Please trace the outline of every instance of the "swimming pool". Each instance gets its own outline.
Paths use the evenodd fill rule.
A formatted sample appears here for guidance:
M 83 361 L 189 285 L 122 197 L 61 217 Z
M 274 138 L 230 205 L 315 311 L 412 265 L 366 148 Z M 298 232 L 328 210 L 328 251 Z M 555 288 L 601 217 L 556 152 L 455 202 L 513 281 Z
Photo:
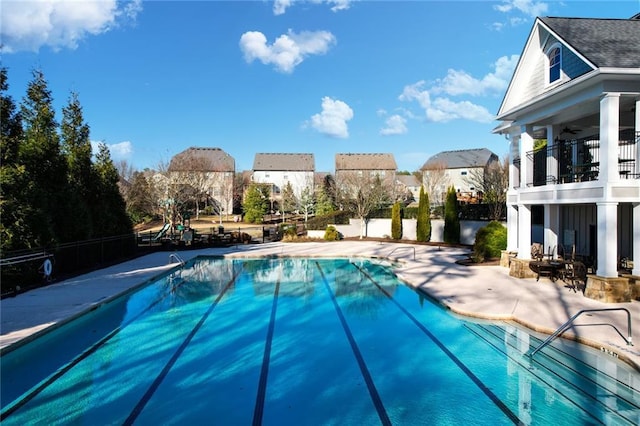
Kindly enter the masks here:
M 560 341 L 538 353 L 533 361 L 525 354 L 541 341 L 534 334 L 510 324 L 470 321 L 456 318 L 395 278 L 391 265 L 360 259 L 247 259 L 199 258 L 178 270 L 161 277 L 133 293 L 113 301 L 25 345 L 2 356 L 2 424 L 159 424 L 510 424 L 639 424 L 640 402 L 637 373 L 598 352 Z

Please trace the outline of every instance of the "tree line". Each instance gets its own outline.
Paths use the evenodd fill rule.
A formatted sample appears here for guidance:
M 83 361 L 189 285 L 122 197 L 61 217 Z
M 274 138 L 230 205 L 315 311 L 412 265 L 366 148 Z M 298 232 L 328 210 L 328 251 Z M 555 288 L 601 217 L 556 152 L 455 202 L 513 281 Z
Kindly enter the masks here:
M 34 70 L 25 95 L 19 105 L 8 95 L 8 71 L 4 67 L 0 69 L 0 213 L 0 251 L 3 256 L 9 251 L 51 247 L 63 243 L 132 233 L 132 224 L 126 212 L 126 207 L 118 187 L 119 175 L 106 144 L 100 142 L 97 154 L 93 157 L 90 139 L 90 127 L 84 120 L 82 107 L 77 93 L 71 91 L 67 104 L 62 110 L 62 120 L 58 123 L 53 105 L 53 97 L 42 70 Z

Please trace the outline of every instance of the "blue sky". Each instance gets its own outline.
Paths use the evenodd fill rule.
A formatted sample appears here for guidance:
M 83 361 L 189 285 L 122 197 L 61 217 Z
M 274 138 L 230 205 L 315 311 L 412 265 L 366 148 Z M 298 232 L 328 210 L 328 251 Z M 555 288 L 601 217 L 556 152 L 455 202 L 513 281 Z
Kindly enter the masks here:
M 2 65 L 8 68 L 10 94 L 17 103 L 22 100 L 33 69 L 42 69 L 54 97 L 58 121 L 72 91 L 77 92 L 94 142 L 106 142 L 115 161 L 126 159 L 135 169 L 154 168 L 190 146 L 222 148 L 235 158 L 237 171 L 251 169 L 256 152 L 313 152 L 317 171 L 334 171 L 334 154 L 350 152 L 392 152 L 400 170 L 418 170 L 430 156 L 444 150 L 486 147 L 502 157 L 509 150 L 505 138 L 491 133 L 496 112 L 536 16 L 628 18 L 640 12 L 640 1 L 545 1 L 523 0 L 491 1 L 372 1 L 329 0 L 231 1 L 158 1 L 0 0 Z

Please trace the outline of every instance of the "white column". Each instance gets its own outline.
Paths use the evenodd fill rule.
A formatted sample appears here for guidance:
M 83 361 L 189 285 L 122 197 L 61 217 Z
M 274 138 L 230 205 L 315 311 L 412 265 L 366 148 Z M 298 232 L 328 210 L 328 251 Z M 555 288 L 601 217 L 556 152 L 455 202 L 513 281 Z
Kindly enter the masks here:
M 532 126 L 528 125 L 526 126 L 522 126 L 522 132 L 520 140 L 521 169 L 521 177 L 520 188 L 526 188 L 528 184 L 533 184 L 533 158 L 527 157 L 527 153 L 533 150 L 533 130 Z
M 618 202 L 597 202 L 597 266 L 596 275 L 607 278 L 618 277 L 617 268 L 617 210 Z
M 519 170 L 514 164 L 514 160 L 517 158 L 521 158 L 521 154 L 519 151 L 519 146 L 520 136 L 513 136 L 510 143 L 510 152 L 509 175 L 509 190 L 520 186 L 520 179 Z
M 518 259 L 531 259 L 531 205 L 518 204 Z
M 636 276 L 640 276 L 640 203 L 634 203 L 632 208 L 633 238 L 632 257 L 633 263 L 633 267 L 632 274 Z
M 620 93 L 607 93 L 602 98 L 600 102 L 600 163 L 599 180 L 604 180 L 605 182 L 620 181 L 620 176 L 618 170 L 618 149 L 619 127 L 619 107 Z
M 507 204 L 507 251 L 518 251 L 518 214 L 517 205 Z
M 559 205 L 554 205 L 544 204 L 544 247 L 545 253 L 549 253 L 550 250 L 554 258 L 556 258 L 558 254 L 558 247 L 557 249 L 560 223 L 559 216 Z
M 640 141 L 637 139 L 640 134 L 640 98 L 635 103 L 635 129 L 636 135 L 635 156 L 635 173 L 638 174 L 640 173 Z
M 547 126 L 547 171 L 546 175 L 555 179 L 555 182 L 558 182 L 558 161 L 557 157 L 558 153 L 555 147 L 555 140 L 554 126 L 549 125 L 551 126 Z

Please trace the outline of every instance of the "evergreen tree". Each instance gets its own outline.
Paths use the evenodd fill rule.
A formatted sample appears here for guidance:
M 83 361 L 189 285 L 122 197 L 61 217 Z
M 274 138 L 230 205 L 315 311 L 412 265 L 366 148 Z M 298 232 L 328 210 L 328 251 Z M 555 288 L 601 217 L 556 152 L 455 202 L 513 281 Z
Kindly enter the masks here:
M 424 192 L 424 187 L 421 186 L 417 217 L 417 222 L 416 226 L 417 238 L 418 241 L 426 242 L 430 241 L 431 235 L 430 203 L 428 193 Z
M 100 143 L 93 167 L 96 178 L 96 190 L 94 194 L 92 217 L 94 217 L 94 228 L 98 231 L 96 236 L 110 236 L 121 235 L 132 232 L 132 227 L 131 222 L 126 212 L 126 205 L 118 188 L 119 174 L 110 156 L 110 153 L 106 144 Z
M 392 209 L 391 235 L 392 239 L 398 240 L 402 238 L 402 224 L 401 205 L 400 201 L 393 204 Z
M 445 209 L 444 213 L 445 217 L 444 230 L 444 242 L 451 243 L 460 243 L 460 224 L 458 214 L 458 209 L 457 196 L 455 188 L 452 185 L 447 192 L 445 204 Z
M 283 189 L 281 194 L 282 198 L 282 213 L 289 213 L 296 209 L 297 203 L 297 199 L 294 193 L 293 187 L 289 181 Z
M 21 106 L 21 112 L 24 128 L 24 138 L 19 148 L 18 158 L 20 163 L 24 166 L 29 182 L 24 189 L 27 203 L 33 208 L 32 215 L 25 219 L 34 233 L 36 246 L 46 246 L 65 239 L 65 223 L 70 213 L 66 208 L 68 199 L 66 163 L 60 149 L 60 144 L 53 106 L 53 100 L 42 72 L 35 70 L 33 74 L 33 80 L 29 83 L 26 96 Z
M 31 242 L 35 240 L 33 230 L 25 219 L 32 216 L 31 206 L 26 202 L 25 190 L 28 180 L 24 166 L 19 163 L 18 159 L 19 147 L 23 136 L 21 119 L 20 115 L 12 98 L 6 94 L 8 87 L 8 77 L 6 68 L 0 68 L 0 212 L 0 252 L 4 253 L 8 250 L 22 249 L 31 247 Z
M 262 185 L 254 183 L 248 187 L 243 205 L 244 217 L 245 221 L 252 223 L 261 223 L 268 209 L 269 191 L 269 187 L 266 185 Z
M 91 204 L 92 198 L 91 189 L 96 186 L 95 177 L 92 171 L 92 150 L 89 135 L 89 127 L 84 121 L 82 109 L 76 93 L 72 93 L 67 106 L 63 110 L 63 118 L 61 126 L 62 152 L 66 160 L 68 177 L 67 177 L 69 193 L 68 203 L 72 208 L 72 214 L 73 222 L 70 227 L 68 235 L 70 240 L 84 240 L 93 236 L 93 221 L 91 213 Z

